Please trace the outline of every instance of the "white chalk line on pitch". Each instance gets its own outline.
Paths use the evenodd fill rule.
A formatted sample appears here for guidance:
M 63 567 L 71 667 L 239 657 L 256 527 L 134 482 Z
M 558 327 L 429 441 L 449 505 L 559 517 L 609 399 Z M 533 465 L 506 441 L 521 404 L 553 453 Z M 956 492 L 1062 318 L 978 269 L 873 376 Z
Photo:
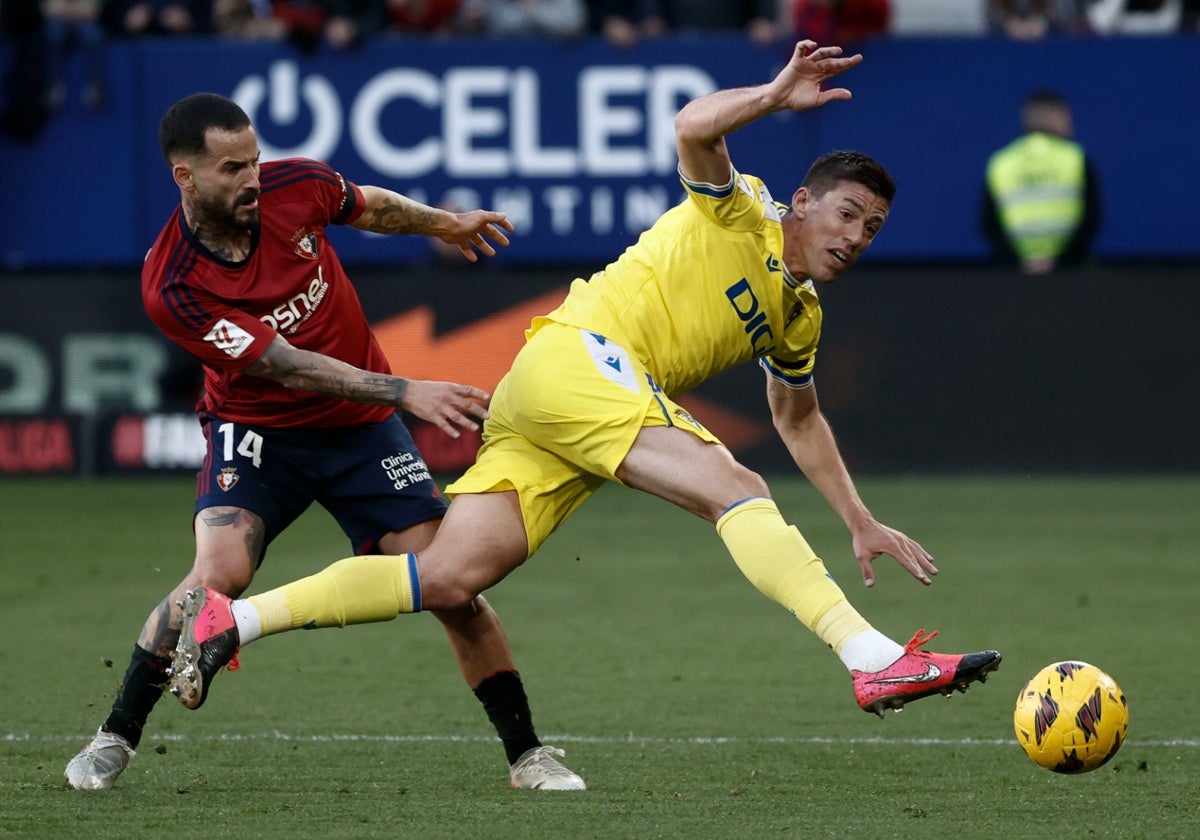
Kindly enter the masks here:
M 829 737 L 821 736 L 799 737 L 726 737 L 722 736 L 678 737 L 643 736 L 631 734 L 623 737 L 553 734 L 541 736 L 545 743 L 722 745 L 733 744 L 938 746 L 1011 746 L 1016 739 L 940 738 Z M 273 731 L 254 734 L 221 733 L 202 735 L 168 733 L 146 736 L 144 741 L 216 741 L 227 742 L 256 741 L 426 743 L 495 743 L 496 736 L 354 734 L 323 734 L 303 735 Z M 92 734 L 54 734 L 6 733 L 1 740 L 8 742 L 51 741 L 87 741 Z M 1126 747 L 1178 747 L 1191 749 L 1200 748 L 1200 738 L 1127 740 Z

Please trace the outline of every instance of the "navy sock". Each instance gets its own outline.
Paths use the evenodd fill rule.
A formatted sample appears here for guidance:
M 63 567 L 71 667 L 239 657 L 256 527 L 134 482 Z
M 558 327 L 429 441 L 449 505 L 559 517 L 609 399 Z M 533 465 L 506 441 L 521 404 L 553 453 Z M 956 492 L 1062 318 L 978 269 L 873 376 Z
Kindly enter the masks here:
M 474 691 L 501 739 L 510 765 L 514 763 L 524 752 L 541 745 L 533 726 L 528 700 L 518 673 L 514 671 L 502 671 L 485 678 Z
M 132 657 L 109 716 L 103 725 L 103 729 L 126 738 L 134 749 L 140 741 L 143 728 L 154 706 L 160 697 L 167 682 L 166 671 L 170 665 L 170 661 L 157 656 L 136 645 Z

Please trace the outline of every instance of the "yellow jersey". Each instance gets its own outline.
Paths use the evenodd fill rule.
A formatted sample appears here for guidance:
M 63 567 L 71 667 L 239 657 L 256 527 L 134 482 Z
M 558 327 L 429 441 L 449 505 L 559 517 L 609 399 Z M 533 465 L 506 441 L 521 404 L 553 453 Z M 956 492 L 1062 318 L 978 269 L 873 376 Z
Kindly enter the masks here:
M 639 360 L 666 394 L 673 396 L 687 391 L 728 368 L 758 358 L 767 372 L 792 388 L 806 387 L 810 382 L 822 323 L 822 310 L 811 279 L 794 279 L 783 264 L 782 206 L 775 202 L 761 179 L 734 171 L 725 186 L 694 182 L 680 175 L 687 197 L 668 211 L 614 262 L 588 279 L 575 279 L 563 304 L 546 316 L 535 319 L 527 335 L 533 335 L 547 320 L 578 327 L 614 340 Z

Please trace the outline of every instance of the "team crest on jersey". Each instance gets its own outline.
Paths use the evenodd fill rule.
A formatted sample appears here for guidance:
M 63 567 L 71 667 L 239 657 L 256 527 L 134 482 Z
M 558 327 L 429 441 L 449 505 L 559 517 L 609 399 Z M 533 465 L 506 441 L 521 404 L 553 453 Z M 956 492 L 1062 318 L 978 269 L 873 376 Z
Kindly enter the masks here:
M 318 259 L 317 246 L 317 242 L 315 234 L 305 228 L 301 228 L 293 235 L 292 240 L 295 245 L 295 253 L 299 256 L 312 260 Z
M 225 467 L 216 478 L 216 482 L 222 491 L 227 492 L 234 487 L 240 478 L 236 467 Z

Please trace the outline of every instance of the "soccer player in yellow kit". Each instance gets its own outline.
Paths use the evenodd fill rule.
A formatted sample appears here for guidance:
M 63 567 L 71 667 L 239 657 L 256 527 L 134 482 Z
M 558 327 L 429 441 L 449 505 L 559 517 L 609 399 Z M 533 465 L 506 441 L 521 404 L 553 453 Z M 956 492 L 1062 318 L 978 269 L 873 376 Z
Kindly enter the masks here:
M 524 562 L 599 486 L 609 479 L 658 496 L 712 522 L 741 572 L 766 596 L 778 602 L 835 651 L 847 668 L 859 707 L 877 714 L 923 696 L 963 689 L 999 666 L 1000 653 L 940 654 L 920 649 L 934 635 L 919 631 L 903 646 L 877 631 L 854 609 L 796 528 L 785 523 L 762 477 L 744 466 L 673 398 L 734 365 L 757 358 L 765 373 L 773 423 L 796 463 L 846 523 L 865 584 L 874 585 L 873 559 L 887 553 L 924 585 L 938 572 L 932 557 L 918 542 L 876 520 L 857 492 L 818 402 L 813 370 L 823 317 L 815 286 L 835 281 L 855 264 L 885 223 L 896 187 L 884 168 L 859 152 L 835 152 L 817 159 L 786 205 L 775 202 L 762 181 L 733 168 L 724 137 L 761 117 L 783 110 L 803 111 L 852 96 L 846 88 L 822 89 L 822 83 L 860 63 L 862 57 L 801 40 L 787 66 L 767 85 L 714 92 L 688 103 L 675 118 L 680 175 L 687 194 L 614 262 L 589 280 L 576 280 L 561 307 L 533 321 L 526 343 L 493 395 L 478 461 L 446 491 L 454 500 L 432 543 L 418 555 L 349 557 L 310 577 L 236 602 L 200 586 L 188 593 L 184 632 L 173 663 L 172 690 L 185 700 L 201 690 L 239 645 L 282 630 L 389 620 L 399 613 L 460 608 Z

